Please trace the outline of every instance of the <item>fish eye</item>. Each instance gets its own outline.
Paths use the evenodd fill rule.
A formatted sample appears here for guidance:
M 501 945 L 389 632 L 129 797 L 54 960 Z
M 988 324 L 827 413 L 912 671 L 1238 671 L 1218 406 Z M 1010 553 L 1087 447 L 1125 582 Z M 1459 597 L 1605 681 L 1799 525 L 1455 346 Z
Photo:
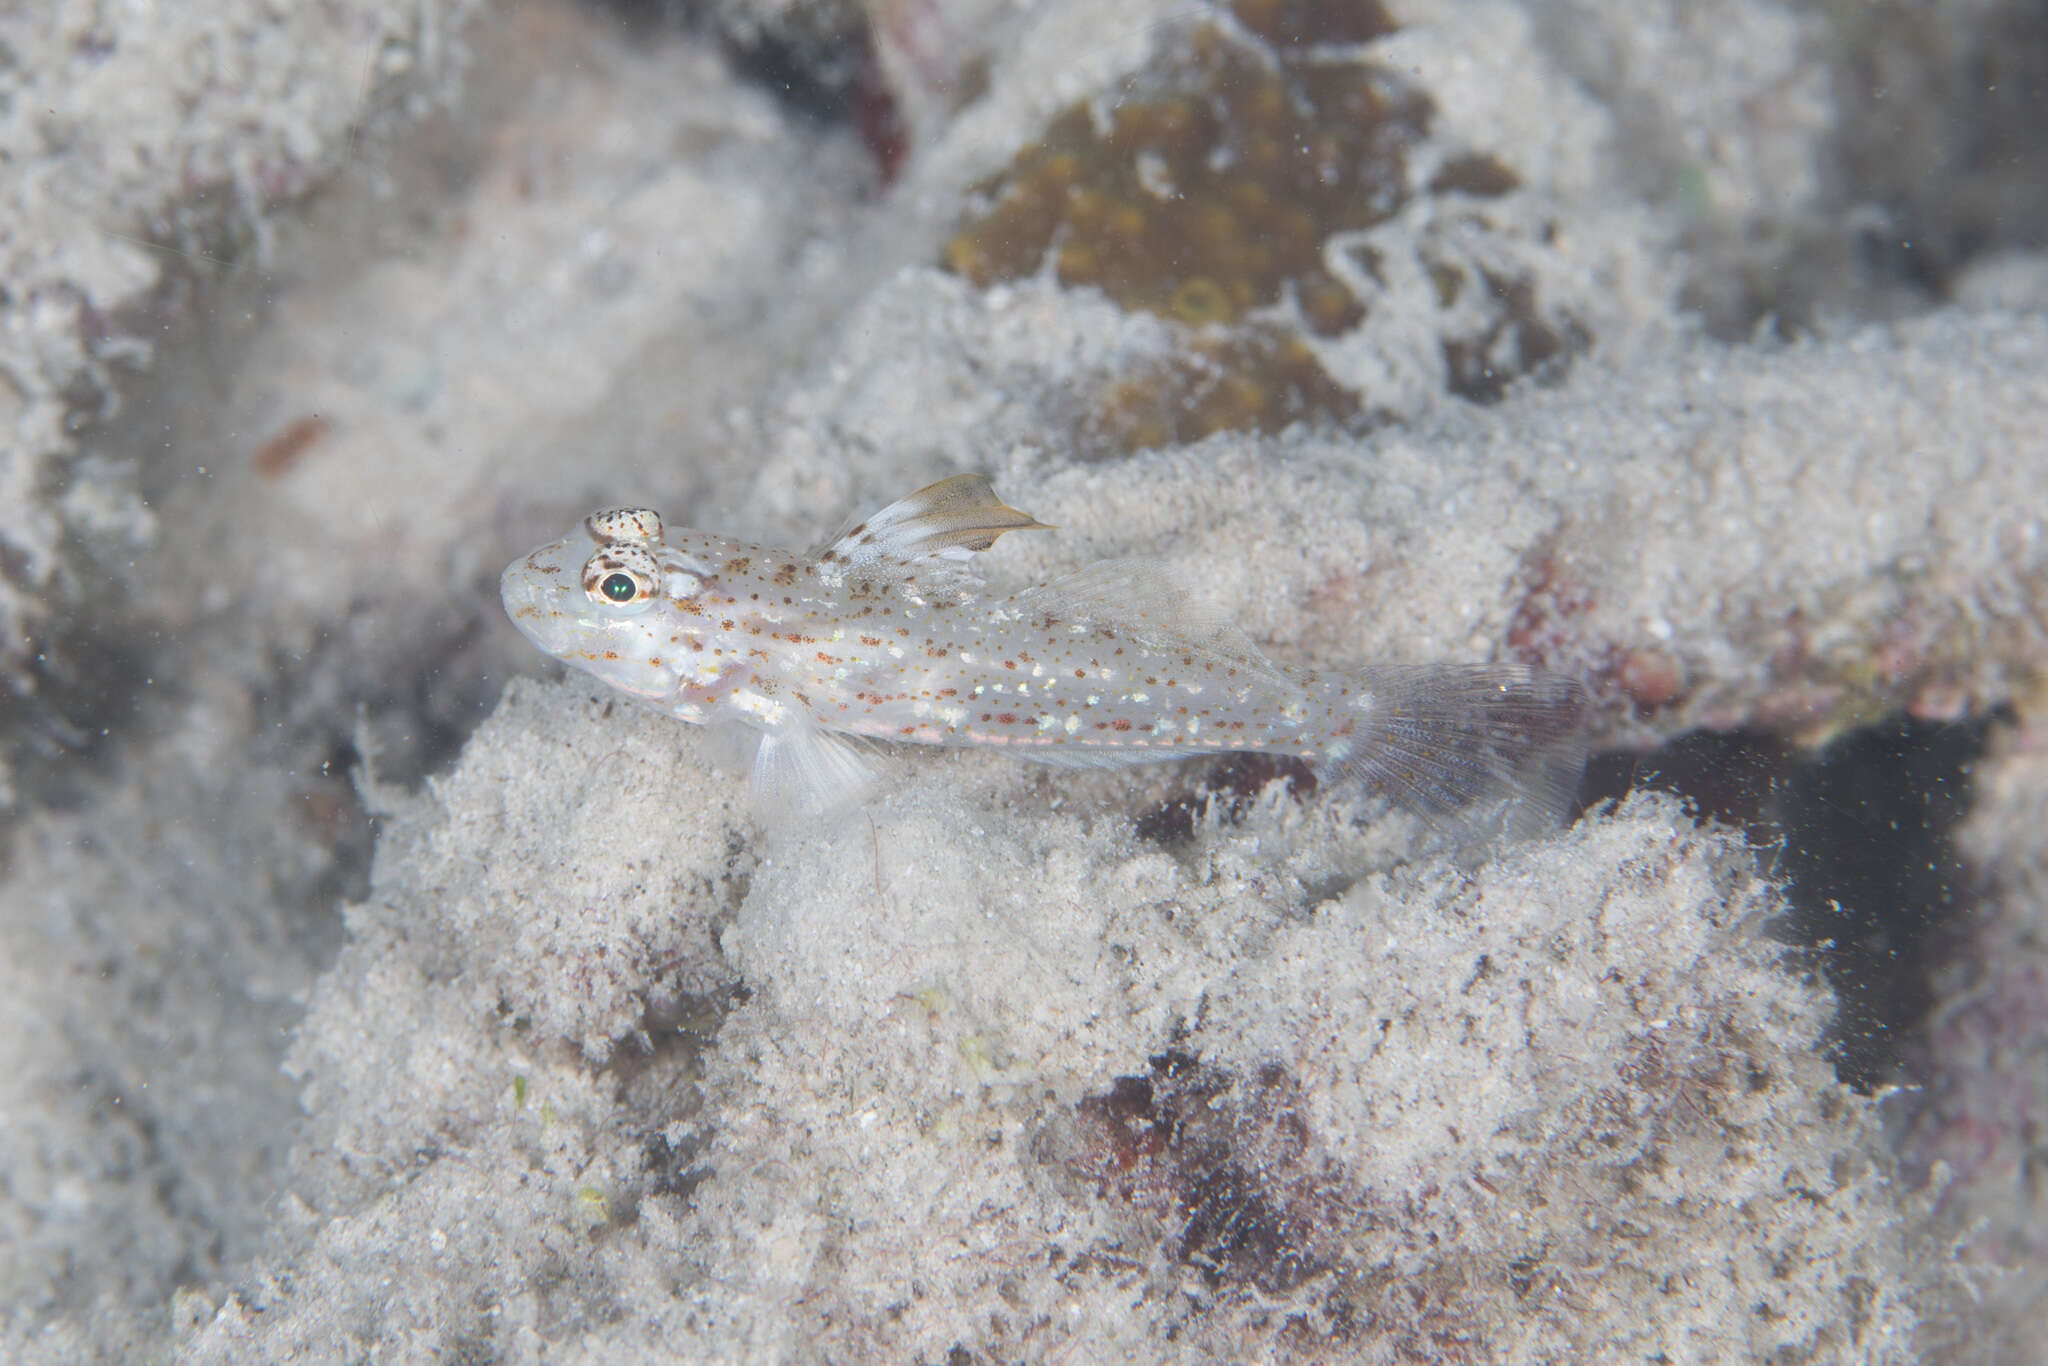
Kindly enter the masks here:
M 642 607 L 656 597 L 661 583 L 660 569 L 652 554 L 642 547 L 624 544 L 611 544 L 600 548 L 585 564 L 581 577 L 583 587 L 592 600 L 613 609 Z

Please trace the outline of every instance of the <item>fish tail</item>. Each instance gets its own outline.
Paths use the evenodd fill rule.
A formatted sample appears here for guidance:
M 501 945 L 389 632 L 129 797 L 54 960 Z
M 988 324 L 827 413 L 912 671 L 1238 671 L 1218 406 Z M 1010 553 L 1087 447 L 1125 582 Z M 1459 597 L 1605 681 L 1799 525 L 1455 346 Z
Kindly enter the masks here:
M 1339 782 L 1357 781 L 1432 820 L 1502 813 L 1510 833 L 1523 838 L 1559 829 L 1573 810 L 1587 752 L 1585 691 L 1575 679 L 1514 665 L 1376 666 L 1340 680 L 1347 692 L 1345 709 L 1362 713 L 1352 732 L 1326 749 L 1324 769 Z

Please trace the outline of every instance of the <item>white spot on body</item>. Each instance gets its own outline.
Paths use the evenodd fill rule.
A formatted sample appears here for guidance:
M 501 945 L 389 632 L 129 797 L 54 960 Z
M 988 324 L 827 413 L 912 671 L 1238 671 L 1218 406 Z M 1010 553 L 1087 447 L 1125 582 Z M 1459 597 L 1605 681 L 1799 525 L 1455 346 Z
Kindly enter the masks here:
M 786 712 L 784 705 L 753 689 L 738 689 L 732 695 L 732 705 L 745 716 L 764 726 L 773 726 L 782 720 Z

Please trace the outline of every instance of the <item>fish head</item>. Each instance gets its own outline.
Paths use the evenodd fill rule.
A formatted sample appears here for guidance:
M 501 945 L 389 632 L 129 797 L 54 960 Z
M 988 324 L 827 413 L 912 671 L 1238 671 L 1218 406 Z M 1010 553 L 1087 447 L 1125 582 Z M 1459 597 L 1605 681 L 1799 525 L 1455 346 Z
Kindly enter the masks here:
M 594 514 L 568 535 L 538 548 L 509 564 L 501 577 L 501 600 L 512 623 L 541 650 L 638 697 L 664 703 L 675 700 L 683 664 L 704 622 L 696 601 L 713 578 L 708 560 L 664 541 L 660 515 L 645 509 L 616 509 Z

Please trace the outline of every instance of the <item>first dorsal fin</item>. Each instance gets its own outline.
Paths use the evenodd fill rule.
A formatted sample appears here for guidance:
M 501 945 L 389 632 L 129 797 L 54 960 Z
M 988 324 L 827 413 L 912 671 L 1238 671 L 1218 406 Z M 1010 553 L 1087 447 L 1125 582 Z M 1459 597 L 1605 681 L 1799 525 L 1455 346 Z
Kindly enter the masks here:
M 931 484 L 878 511 L 844 533 L 816 556 L 820 563 L 860 571 L 891 563 L 907 563 L 936 556 L 958 559 L 989 548 L 1000 535 L 1013 530 L 1050 529 L 1027 514 L 1004 504 L 995 494 L 986 475 L 970 472 Z

